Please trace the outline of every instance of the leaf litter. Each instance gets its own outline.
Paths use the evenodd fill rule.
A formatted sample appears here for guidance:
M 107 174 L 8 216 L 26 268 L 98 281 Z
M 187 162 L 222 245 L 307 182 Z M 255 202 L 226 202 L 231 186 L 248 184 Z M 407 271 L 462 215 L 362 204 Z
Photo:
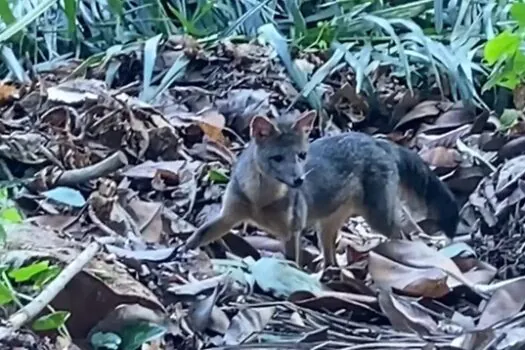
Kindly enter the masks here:
M 123 54 L 134 65 L 155 66 L 156 78 L 148 75 L 144 84 L 126 84 L 127 66 L 120 66 L 110 79 L 103 65 L 81 77 L 73 77 L 80 63 L 72 59 L 61 74 L 71 78 L 58 80 L 42 72 L 39 86 L 28 89 L 5 83 L 0 128 L 0 163 L 3 179 L 25 219 L 25 230 L 6 226 L 11 258 L 4 263 L 23 265 L 38 255 L 67 265 L 87 242 L 102 235 L 116 238 L 92 262 L 97 268 L 86 267 L 52 305 L 73 312 L 66 324 L 75 337 L 101 342 L 132 341 L 125 333 L 129 326 L 145 338 L 152 337 L 164 348 L 189 349 L 265 348 L 322 349 L 400 348 L 421 349 L 447 348 L 480 349 L 490 343 L 498 349 L 523 342 L 524 315 L 523 278 L 525 274 L 523 222 L 525 206 L 525 160 L 519 155 L 523 150 L 523 119 L 518 116 L 503 126 L 488 115 L 451 101 L 425 100 L 416 88 L 403 85 L 393 74 L 376 67 L 364 85 L 372 84 L 378 93 L 374 96 L 380 115 L 370 108 L 371 100 L 363 91 L 363 72 L 359 73 L 359 89 L 355 88 L 355 74 L 348 68 L 332 69 L 334 63 L 307 55 L 283 64 L 268 45 L 221 43 L 206 51 L 183 40 L 141 58 L 132 53 Z M 318 102 L 321 94 L 335 114 L 315 135 L 354 129 L 384 137 L 416 150 L 454 192 L 462 207 L 458 242 L 447 245 L 443 236 L 420 235 L 417 241 L 386 240 L 372 232 L 361 218 L 350 219 L 337 241 L 338 274 L 329 282 L 320 282 L 320 252 L 312 235 L 304 237 L 302 248 L 307 260 L 302 268 L 283 260 L 283 244 L 252 226 L 238 227 L 221 240 L 181 258 L 174 249 L 217 210 L 234 161 L 248 140 L 248 123 L 255 114 L 277 115 L 293 104 L 294 113 Z M 286 72 L 291 69 L 300 79 L 329 77 L 328 88 L 322 90 L 307 82 L 298 90 Z M 433 233 L 432 219 L 416 212 L 406 223 L 414 222 L 425 232 Z M 86 304 L 78 289 L 103 296 Z M 299 96 L 305 89 L 312 92 L 307 102 Z M 268 33 L 273 45 L 279 45 L 279 39 Z M 6 210 L 1 216 L 8 219 L 15 215 Z M 175 84 L 163 85 L 173 75 Z M 96 314 L 84 308 L 96 305 Z M 44 238 L 45 246 L 35 243 Z

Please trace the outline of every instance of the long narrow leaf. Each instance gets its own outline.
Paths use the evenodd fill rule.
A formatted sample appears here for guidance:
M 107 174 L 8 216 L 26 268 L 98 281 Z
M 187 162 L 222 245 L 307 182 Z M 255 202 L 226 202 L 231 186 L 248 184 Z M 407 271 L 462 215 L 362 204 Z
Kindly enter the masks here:
M 151 93 L 150 84 L 151 84 L 154 67 L 157 55 L 157 49 L 159 42 L 162 37 L 162 33 L 147 40 L 144 46 L 144 55 L 143 78 L 143 88 L 140 94 L 140 98 L 146 101 L 149 100 Z
M 394 23 L 403 25 L 412 32 L 414 36 L 409 36 L 415 39 L 417 39 L 424 48 L 428 55 L 436 81 L 442 97 L 444 97 L 443 87 L 442 85 L 440 73 L 438 69 L 435 61 L 434 56 L 429 47 L 428 42 L 430 39 L 424 34 L 422 29 L 418 25 L 411 21 L 402 19 L 396 19 L 391 21 Z
M 15 22 L 11 24 L 4 30 L 0 34 L 0 43 L 7 41 L 17 33 L 29 26 L 33 22 L 39 18 L 43 13 L 56 3 L 56 0 L 42 0 L 33 10 L 28 12 L 20 18 Z
M 337 48 L 332 55 L 312 76 L 309 82 L 305 84 L 300 94 L 305 97 L 309 95 L 318 85 L 322 83 L 331 72 L 334 67 L 341 61 L 344 55 L 346 50 Z
M 414 93 L 413 91 L 411 79 L 411 71 L 406 55 L 405 55 L 403 46 L 399 37 L 396 33 L 390 22 L 382 18 L 372 15 L 366 15 L 362 18 L 366 21 L 374 23 L 380 27 L 388 33 L 392 40 L 396 43 L 401 61 L 404 66 L 407 79 L 407 85 L 409 89 L 412 94 Z
M 286 41 L 282 35 L 278 32 L 273 24 L 267 24 L 258 29 L 261 34 L 272 46 L 286 68 L 297 88 L 302 90 L 307 83 L 307 79 L 306 74 L 297 67 L 291 58 Z M 314 89 L 307 97 L 308 102 L 310 103 L 311 107 L 321 111 L 322 105 L 321 98 Z
M 434 22 L 435 28 L 437 33 L 441 33 L 443 29 L 443 11 L 444 7 L 443 0 L 434 0 Z

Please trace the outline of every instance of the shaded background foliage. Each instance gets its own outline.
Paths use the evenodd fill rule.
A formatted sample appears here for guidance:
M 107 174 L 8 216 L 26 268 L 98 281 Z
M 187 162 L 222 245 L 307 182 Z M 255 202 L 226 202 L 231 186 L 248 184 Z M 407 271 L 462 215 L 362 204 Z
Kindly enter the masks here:
M 398 1 L 285 1 L 266 0 L 218 1 L 199 0 L 191 1 L 78 1 L 74 0 L 54 1 L 15 1 L 1 0 L 0 15 L 4 23 L 0 41 L 6 44 L 2 50 L 2 72 L 19 80 L 27 79 L 21 66 L 22 59 L 32 63 L 37 71 L 42 66 L 56 66 L 70 57 L 95 60 L 108 53 L 117 54 L 134 43 L 139 43 L 161 34 L 165 36 L 184 33 L 199 39 L 203 44 L 214 45 L 219 39 L 234 38 L 238 41 L 255 39 L 275 31 L 287 39 L 277 44 L 290 53 L 304 52 L 335 51 L 334 43 L 350 43 L 344 62 L 357 74 L 357 92 L 362 88 L 371 95 L 373 89 L 365 79 L 379 66 L 388 66 L 409 87 L 486 107 L 496 105 L 501 94 L 491 90 L 480 97 L 480 88 L 490 71 L 481 64 L 483 53 L 480 49 L 486 40 L 493 38 L 500 30 L 512 25 L 509 20 L 510 3 L 491 1 L 458 1 L 422 0 L 406 2 Z M 291 75 L 295 83 L 300 85 L 301 78 Z M 152 67 L 145 62 L 144 72 Z

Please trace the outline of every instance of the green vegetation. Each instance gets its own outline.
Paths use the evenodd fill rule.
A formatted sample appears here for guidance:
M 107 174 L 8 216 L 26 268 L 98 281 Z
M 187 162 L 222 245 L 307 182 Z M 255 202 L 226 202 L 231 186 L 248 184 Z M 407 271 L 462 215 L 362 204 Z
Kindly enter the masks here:
M 7 44 L 2 47 L 2 74 L 21 81 L 29 81 L 24 68 L 30 62 L 36 71 L 57 67 L 63 61 L 74 56 L 81 59 L 90 58 L 85 65 L 96 64 L 144 43 L 144 84 L 141 98 L 148 100 L 170 85 L 184 69 L 186 63 L 180 59 L 164 77 L 152 77 L 154 59 L 159 45 L 170 35 L 189 34 L 204 44 L 213 45 L 221 39 L 246 40 L 257 38 L 267 41 L 276 48 L 292 79 L 313 107 L 319 108 L 321 101 L 314 90 L 331 71 L 341 64 L 349 65 L 356 74 L 357 93 L 363 90 L 371 95 L 373 89 L 368 81 L 369 73 L 379 66 L 388 65 L 410 88 L 432 91 L 489 108 L 494 97 L 485 93 L 497 86 L 513 89 L 519 84 L 525 70 L 525 58 L 519 49 L 525 23 L 525 4 L 489 1 L 481 2 L 462 1 L 450 2 L 427 0 L 409 1 L 298 1 L 257 0 L 131 1 L 101 0 L 93 2 L 72 0 L 39 2 L 36 6 L 30 2 L 0 0 L 0 16 L 4 23 L 0 36 L 0 41 Z M 331 58 L 310 78 L 290 60 L 292 53 L 329 50 Z M 158 91 L 150 91 L 150 79 L 163 81 Z

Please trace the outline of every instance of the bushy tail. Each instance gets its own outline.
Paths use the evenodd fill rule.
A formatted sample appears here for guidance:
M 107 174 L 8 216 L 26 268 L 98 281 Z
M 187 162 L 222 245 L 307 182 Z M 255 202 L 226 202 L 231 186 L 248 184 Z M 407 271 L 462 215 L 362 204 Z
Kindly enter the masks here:
M 427 206 L 435 211 L 438 216 L 438 225 L 450 239 L 455 236 L 459 220 L 459 207 L 451 191 L 415 152 L 407 148 L 394 144 L 394 148 L 396 155 L 396 161 L 403 186 L 411 189 L 419 196 L 423 199 Z

